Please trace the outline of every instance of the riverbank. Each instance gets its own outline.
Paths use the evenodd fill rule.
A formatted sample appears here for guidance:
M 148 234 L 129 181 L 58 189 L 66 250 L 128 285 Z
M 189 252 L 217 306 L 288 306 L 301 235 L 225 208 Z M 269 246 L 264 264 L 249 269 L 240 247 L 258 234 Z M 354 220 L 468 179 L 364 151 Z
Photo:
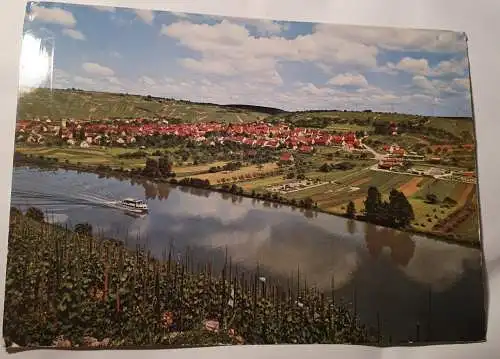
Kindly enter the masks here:
M 255 199 L 266 202 L 295 207 L 313 213 L 315 212 L 347 218 L 347 216 L 320 208 L 311 200 L 306 199 L 298 201 L 286 199 L 275 194 L 250 192 L 234 184 L 213 185 L 208 182 L 194 178 L 184 178 L 180 180 L 173 178 L 163 178 L 146 176 L 140 173 L 127 170 L 115 169 L 105 166 L 76 165 L 71 163 L 63 163 L 46 158 L 30 157 L 16 152 L 15 161 L 15 165 L 34 165 L 38 167 L 42 167 L 92 173 L 102 176 L 134 179 L 140 181 L 149 181 L 159 183 L 168 183 L 175 186 L 178 185 L 197 188 Z M 447 233 L 423 230 L 411 225 L 411 227 L 397 228 L 397 230 L 423 236 L 448 243 L 461 245 L 467 247 L 476 249 L 481 247 L 481 243 L 469 237 L 464 237 L 454 233 Z M 356 215 L 353 219 L 363 222 L 367 222 L 363 215 Z
M 228 257 L 221 273 L 214 272 L 211 264 L 194 263 L 188 252 L 181 258 L 173 260 L 171 250 L 162 260 L 153 258 L 145 248 L 132 250 L 113 241 L 81 235 L 59 226 L 34 220 L 16 210 L 11 210 L 4 324 L 4 337 L 9 347 L 14 343 L 21 347 L 41 347 L 54 346 L 63 348 L 84 347 L 143 347 L 147 346 L 186 347 L 229 344 L 339 343 L 348 344 L 385 345 L 380 332 L 375 337 L 369 329 L 363 326 L 349 310 L 335 302 L 334 296 L 308 287 L 299 281 L 285 285 L 270 278 L 261 278 L 258 267 L 252 272 L 243 272 L 232 264 Z

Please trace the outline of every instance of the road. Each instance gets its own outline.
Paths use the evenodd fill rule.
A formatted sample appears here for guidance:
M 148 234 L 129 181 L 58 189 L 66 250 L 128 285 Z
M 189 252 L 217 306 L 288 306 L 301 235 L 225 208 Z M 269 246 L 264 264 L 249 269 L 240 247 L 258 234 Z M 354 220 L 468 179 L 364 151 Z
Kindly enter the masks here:
M 386 155 L 382 154 L 381 154 L 377 152 L 372 148 L 365 144 L 361 142 L 361 143 L 363 147 L 374 155 L 376 160 L 379 161 L 386 157 Z

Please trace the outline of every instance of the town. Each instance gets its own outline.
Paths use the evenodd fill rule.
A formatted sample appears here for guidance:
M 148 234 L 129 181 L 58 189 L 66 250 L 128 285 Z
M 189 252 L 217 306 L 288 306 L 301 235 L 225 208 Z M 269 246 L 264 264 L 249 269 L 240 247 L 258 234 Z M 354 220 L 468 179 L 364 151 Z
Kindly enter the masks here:
M 71 101 L 54 104 L 52 112 L 45 112 L 45 107 L 33 107 L 49 93 L 38 91 L 31 95 L 21 109 L 16 127 L 16 162 L 26 162 L 137 178 L 203 188 L 250 197 L 275 205 L 288 205 L 306 210 L 307 216 L 310 210 L 362 219 L 366 215 L 365 200 L 369 189 L 375 187 L 384 201 L 394 189 L 405 195 L 413 213 L 408 230 L 473 245 L 479 244 L 478 228 L 477 181 L 475 170 L 475 145 L 473 123 L 470 118 L 445 118 L 366 111 L 317 111 L 289 112 L 261 107 L 205 104 L 143 96 L 84 92 L 76 90 L 61 90 L 59 100 Z M 91 102 L 73 101 L 85 95 Z M 82 104 L 68 108 L 66 103 Z M 151 109 L 149 115 L 141 113 L 147 108 Z
M 166 120 L 140 118 L 123 120 L 119 119 L 90 122 L 64 119 L 58 124 L 52 124 L 51 119 L 41 120 L 37 118 L 30 120 L 19 120 L 16 126 L 16 141 L 34 145 L 43 145 L 48 137 L 60 139 L 59 144 L 71 147 L 89 148 L 90 146 L 132 148 L 137 145 L 140 138 L 156 136 L 173 136 L 202 145 L 212 146 L 233 143 L 243 145 L 249 148 L 264 148 L 281 151 L 280 162 L 293 162 L 293 155 L 288 150 L 311 155 L 318 147 L 332 147 L 347 153 L 363 154 L 365 158 L 373 158 L 379 161 L 373 169 L 403 172 L 415 175 L 428 175 L 432 177 L 444 179 L 448 178 L 475 184 L 475 171 L 455 171 L 432 168 L 423 169 L 416 166 L 409 166 L 413 163 L 441 164 L 441 158 L 433 154 L 426 156 L 413 151 L 409 151 L 394 143 L 384 144 L 378 153 L 361 141 L 369 137 L 366 131 L 334 133 L 311 128 L 295 127 L 285 124 L 270 124 L 265 121 L 241 124 L 213 122 L 185 124 L 171 124 Z M 449 153 L 465 151 L 471 153 L 475 150 L 473 144 L 454 145 L 444 144 L 434 146 L 437 152 L 441 151 Z M 397 140 L 397 128 L 393 122 L 388 125 L 390 134 Z M 255 154 L 254 150 L 246 154 Z M 143 150 L 146 146 L 140 146 Z
M 363 148 L 360 140 L 356 138 L 356 134 L 350 132 L 340 135 L 333 135 L 325 131 L 306 128 L 296 128 L 292 129 L 286 125 L 269 125 L 265 122 L 233 125 L 214 122 L 189 124 L 168 124 L 168 121 L 149 120 L 145 119 L 101 121 L 97 123 L 80 123 L 74 120 L 62 120 L 60 125 L 52 125 L 50 120 L 41 123 L 40 119 L 22 120 L 17 122 L 18 140 L 26 139 L 28 143 L 44 144 L 44 135 L 52 135 L 57 136 L 71 146 L 77 145 L 85 149 L 90 145 L 120 146 L 135 144 L 138 137 L 158 135 L 172 135 L 192 140 L 198 143 L 210 144 L 232 142 L 250 146 L 276 149 L 281 148 L 288 148 L 305 153 L 313 152 L 313 146 L 324 146 L 337 145 L 349 151 Z M 80 142 L 76 142 L 80 134 L 83 138 Z

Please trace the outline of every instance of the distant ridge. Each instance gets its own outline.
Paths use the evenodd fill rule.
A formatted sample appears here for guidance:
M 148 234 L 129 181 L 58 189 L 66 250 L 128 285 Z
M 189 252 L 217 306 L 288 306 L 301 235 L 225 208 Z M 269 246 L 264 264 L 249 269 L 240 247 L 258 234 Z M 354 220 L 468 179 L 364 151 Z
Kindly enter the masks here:
M 225 108 L 229 108 L 238 109 L 256 112 L 265 113 L 271 115 L 275 115 L 284 113 L 288 113 L 288 111 L 276 108 L 260 106 L 253 105 L 235 104 L 229 104 L 225 105 L 217 105 Z
M 39 88 L 20 96 L 18 107 L 18 117 L 24 119 L 36 117 L 48 117 L 58 119 L 71 117 L 83 119 L 116 118 L 129 118 L 149 116 L 156 116 L 162 118 L 170 118 L 185 122 L 194 122 L 214 119 L 218 121 L 233 122 L 249 122 L 258 121 L 271 116 L 292 116 L 296 114 L 312 114 L 331 113 L 341 117 L 343 112 L 353 115 L 358 114 L 363 117 L 370 114 L 386 116 L 399 114 L 395 113 L 366 110 L 357 111 L 332 109 L 316 109 L 289 111 L 273 107 L 245 104 L 220 104 L 146 95 L 83 90 L 77 89 L 57 89 Z M 401 114 L 404 118 L 415 117 L 426 118 L 435 117 L 454 120 L 472 120 L 472 117 L 430 116 L 411 114 Z

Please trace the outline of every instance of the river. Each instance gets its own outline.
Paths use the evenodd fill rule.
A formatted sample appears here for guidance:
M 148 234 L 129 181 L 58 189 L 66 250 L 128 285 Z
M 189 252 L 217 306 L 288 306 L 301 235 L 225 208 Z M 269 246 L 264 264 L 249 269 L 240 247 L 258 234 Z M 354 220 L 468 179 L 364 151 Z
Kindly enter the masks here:
M 13 174 L 11 205 L 24 209 L 34 205 L 45 210 L 51 220 L 72 225 L 82 222 L 88 222 L 103 235 L 121 239 L 133 247 L 137 241 L 147 245 L 157 257 L 172 243 L 177 254 L 189 247 L 198 262 L 222 263 L 226 249 L 233 262 L 251 271 L 257 264 L 269 276 L 286 277 L 297 272 L 297 268 L 309 284 L 330 291 L 333 278 L 336 298 L 354 304 L 362 322 L 374 326 L 379 324 L 383 333 L 391 336 L 394 343 L 416 338 L 418 322 L 420 339 L 438 342 L 473 341 L 485 338 L 485 299 L 480 251 L 419 236 L 383 228 L 330 215 L 266 203 L 251 199 L 197 189 L 123 179 L 103 178 L 93 174 L 62 170 L 46 170 L 24 167 L 16 167 Z M 147 199 L 150 213 L 142 218 L 132 217 L 117 209 L 107 207 L 105 203 L 125 197 Z

